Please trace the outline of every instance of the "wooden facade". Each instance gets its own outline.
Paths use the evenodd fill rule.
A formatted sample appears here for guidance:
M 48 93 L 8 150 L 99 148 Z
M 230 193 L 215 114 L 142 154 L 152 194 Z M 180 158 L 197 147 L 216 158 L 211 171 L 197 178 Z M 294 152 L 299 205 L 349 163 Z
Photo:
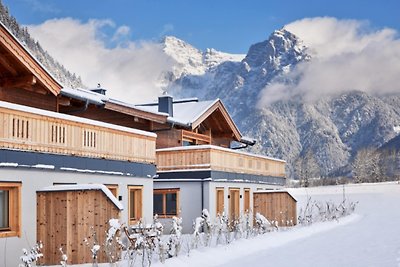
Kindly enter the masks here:
M 101 190 L 82 190 L 78 191 L 61 191 L 37 192 L 37 240 L 43 241 L 43 247 L 42 252 L 44 256 L 40 260 L 40 265 L 57 265 L 60 261 L 60 253 L 59 248 L 62 248 L 65 254 L 68 255 L 68 264 L 77 264 L 90 263 L 93 261 L 92 254 L 90 250 L 95 242 L 103 247 L 102 243 L 105 239 L 108 228 L 108 221 L 113 218 L 119 218 L 119 210 Z M 101 249 L 98 256 L 98 263 L 109 262 L 103 250 Z
M 118 160 L 148 163 L 154 163 L 155 159 L 155 136 L 143 135 L 137 133 L 126 131 L 113 127 L 102 126 L 81 120 L 74 120 L 71 116 L 59 118 L 56 116 L 49 116 L 16 110 L 4 107 L 0 107 L 0 122 L 2 127 L 0 129 L 0 148 L 23 150 L 30 150 L 48 153 L 73 155 L 77 156 Z
M 286 191 L 272 191 L 257 191 L 253 192 L 254 208 L 254 214 L 259 213 L 266 217 L 270 221 L 277 221 L 280 226 L 291 226 L 297 224 L 297 216 L 296 205 L 297 201 Z
M 227 149 L 216 146 L 193 146 L 187 147 L 165 149 L 157 149 L 157 165 L 158 171 L 184 170 L 197 169 L 207 169 L 230 172 L 280 177 L 285 177 L 285 162 L 253 154 L 246 153 L 235 150 Z

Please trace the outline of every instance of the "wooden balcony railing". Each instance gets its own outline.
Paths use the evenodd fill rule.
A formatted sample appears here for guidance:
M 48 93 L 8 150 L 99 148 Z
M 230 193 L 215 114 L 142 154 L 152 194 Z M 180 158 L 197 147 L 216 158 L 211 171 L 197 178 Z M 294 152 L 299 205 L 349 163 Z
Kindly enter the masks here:
M 211 145 L 201 145 L 197 146 L 192 146 L 168 148 L 160 149 L 156 150 L 157 158 L 157 167 L 158 171 L 184 170 L 197 169 L 208 169 L 220 171 L 258 175 L 281 177 L 285 177 L 285 161 L 239 151 Z
M 155 163 L 155 145 L 156 135 L 151 133 L 77 117 L 8 103 L 0 101 L 0 148 L 14 149 L 39 152 L 80 156 L 147 163 Z

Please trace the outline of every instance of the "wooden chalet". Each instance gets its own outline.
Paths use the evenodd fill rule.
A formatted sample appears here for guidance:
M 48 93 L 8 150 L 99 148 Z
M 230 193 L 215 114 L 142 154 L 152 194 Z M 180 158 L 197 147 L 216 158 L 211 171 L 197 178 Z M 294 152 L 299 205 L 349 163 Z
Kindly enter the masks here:
M 152 209 L 153 177 L 156 173 L 156 134 L 144 130 L 166 122 L 167 115 L 150 113 L 109 99 L 104 95 L 87 90 L 72 89 L 64 88 L 26 49 L 0 22 L 0 207 L 0 247 L 4 248 L 5 258 L 1 261 L 8 266 L 18 266 L 22 248 L 29 248 L 26 239 L 31 245 L 38 241 L 51 242 L 43 238 L 43 221 L 51 218 L 43 218 L 42 202 L 38 202 L 36 192 L 48 186 L 91 184 L 102 184 L 108 187 L 125 209 L 117 213 L 122 221 L 132 224 L 142 218 L 148 221 L 152 220 L 153 213 Z M 44 244 L 47 252 L 52 249 L 58 254 L 60 245 L 73 246 L 68 243 L 56 244 L 56 240 L 73 240 L 73 231 L 68 230 L 65 238 L 58 236 L 54 238 L 51 244 Z M 70 257 L 67 264 L 76 264 L 75 257 Z M 52 206 L 46 206 L 46 212 L 50 217 Z M 84 225 L 78 224 L 76 230 L 81 232 Z M 59 234 L 59 230 L 55 230 L 54 234 Z M 103 225 L 106 218 L 101 218 Z M 88 207 L 87 212 L 93 213 Z
M 144 104 L 137 107 L 156 114 L 164 113 L 168 116 L 166 127 L 153 130 L 157 135 L 157 176 L 154 180 L 154 213 L 167 220 L 173 216 L 179 215 L 183 217 L 184 231 L 188 232 L 192 231 L 192 221 L 201 214 L 202 209 L 208 209 L 213 220 L 219 214 L 226 213 L 231 219 L 235 219 L 245 212 L 253 212 L 253 193 L 258 190 L 281 188 L 286 183 L 285 172 L 285 161 L 246 152 L 240 149 L 256 143 L 250 138 L 243 137 L 221 101 L 218 99 L 210 101 L 199 101 L 195 99 L 173 100 L 172 96 L 162 96 L 157 103 Z

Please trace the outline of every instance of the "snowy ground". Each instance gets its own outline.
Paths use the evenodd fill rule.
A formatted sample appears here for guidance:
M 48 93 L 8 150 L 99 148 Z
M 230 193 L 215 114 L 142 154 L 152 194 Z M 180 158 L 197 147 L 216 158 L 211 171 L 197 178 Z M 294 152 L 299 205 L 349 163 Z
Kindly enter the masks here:
M 166 260 L 164 264 L 157 262 L 153 262 L 153 267 L 220 266 L 234 267 L 239 266 L 277 266 L 281 267 L 338 266 L 365 267 L 369 266 L 386 267 L 400 267 L 400 183 L 384 183 L 378 184 L 345 185 L 345 197 L 350 201 L 359 201 L 355 213 L 336 221 L 315 223 L 310 226 L 297 226 L 287 230 L 282 230 L 265 234 L 249 239 L 241 239 L 225 246 L 203 248 L 190 251 L 190 256 L 184 255 Z M 343 186 L 332 186 L 328 187 L 289 189 L 298 201 L 298 208 L 305 206 L 309 195 L 315 200 L 326 201 L 331 200 L 339 204 L 343 198 Z M 127 266 L 126 262 L 114 266 L 123 267 Z M 101 264 L 100 266 L 111 266 L 108 264 Z
M 198 251 L 192 250 L 189 257 L 183 256 L 167 260 L 165 264 L 157 263 L 151 266 L 171 266 L 176 267 L 185 266 L 286 266 L 306 267 L 313 266 L 350 266 L 355 267 L 359 266 L 400 267 L 400 184 L 380 184 L 346 185 L 345 190 L 347 198 L 353 201 L 359 201 L 355 214 L 342 219 L 338 222 L 334 221 L 319 223 L 306 227 L 299 227 L 283 232 L 275 232 L 247 240 L 239 240 L 227 246 L 221 246 L 214 248 L 206 248 Z M 337 186 L 327 187 L 300 189 L 290 189 L 291 193 L 297 198 L 299 207 L 304 205 L 308 195 L 317 200 L 332 200 L 339 203 L 343 196 L 343 186 Z

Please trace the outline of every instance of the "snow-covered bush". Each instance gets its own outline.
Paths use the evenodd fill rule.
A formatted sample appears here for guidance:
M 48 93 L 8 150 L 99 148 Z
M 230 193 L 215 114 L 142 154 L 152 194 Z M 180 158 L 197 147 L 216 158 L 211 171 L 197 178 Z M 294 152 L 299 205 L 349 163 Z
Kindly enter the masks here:
M 38 242 L 40 243 L 35 244 L 29 251 L 26 249 L 25 248 L 22 250 L 23 254 L 20 258 L 20 259 L 22 262 L 22 263 L 18 265 L 21 267 L 31 267 L 39 258 L 43 257 L 43 253 L 42 255 L 41 250 L 43 247 L 43 246 L 42 242 Z
M 167 253 L 169 258 L 171 257 L 178 256 L 178 254 L 181 248 L 182 240 L 182 218 L 179 218 L 174 216 L 172 219 L 172 226 L 170 231 L 170 235 L 167 244 Z
M 267 232 L 271 231 L 278 228 L 276 223 L 275 222 L 271 222 L 261 214 L 257 212 L 255 216 L 255 220 L 256 228 L 258 234 L 263 234 Z
M 67 265 L 68 256 L 65 254 L 62 247 L 60 247 L 59 250 L 61 254 L 61 259 L 60 263 L 62 267 L 66 267 Z

